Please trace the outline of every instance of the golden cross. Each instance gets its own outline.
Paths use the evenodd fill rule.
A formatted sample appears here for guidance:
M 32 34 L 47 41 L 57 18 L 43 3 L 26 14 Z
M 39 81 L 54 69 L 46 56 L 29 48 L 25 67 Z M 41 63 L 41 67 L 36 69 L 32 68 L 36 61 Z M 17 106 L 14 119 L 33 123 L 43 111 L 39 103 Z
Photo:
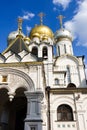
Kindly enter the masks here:
M 23 19 L 22 18 L 18 18 L 18 26 L 19 34 L 22 30 L 22 23 Z
M 43 22 L 43 17 L 46 15 L 42 12 L 37 15 L 40 17 L 40 23 L 42 26 Z
M 66 18 L 62 15 L 60 15 L 56 18 L 58 18 L 60 22 L 60 28 L 63 28 L 63 22 L 62 24 L 63 18 Z

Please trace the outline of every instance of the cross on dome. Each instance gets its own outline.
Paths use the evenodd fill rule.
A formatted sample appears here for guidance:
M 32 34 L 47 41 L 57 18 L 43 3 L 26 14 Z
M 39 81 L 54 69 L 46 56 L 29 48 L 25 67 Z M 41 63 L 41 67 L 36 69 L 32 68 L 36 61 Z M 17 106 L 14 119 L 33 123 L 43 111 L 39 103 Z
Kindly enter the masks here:
M 56 18 L 58 18 L 60 22 L 60 28 L 63 28 L 63 18 L 66 18 L 62 15 L 60 15 Z
M 22 30 L 22 23 L 23 19 L 22 18 L 18 18 L 18 29 L 20 34 Z
M 37 15 L 40 17 L 40 24 L 43 25 L 43 17 L 46 15 L 42 12 Z

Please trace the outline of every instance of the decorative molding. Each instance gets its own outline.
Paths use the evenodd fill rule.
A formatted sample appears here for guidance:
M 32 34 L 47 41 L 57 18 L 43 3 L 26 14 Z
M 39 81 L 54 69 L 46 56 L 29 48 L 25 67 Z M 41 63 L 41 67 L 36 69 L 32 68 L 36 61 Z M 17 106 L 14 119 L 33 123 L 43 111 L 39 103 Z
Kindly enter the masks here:
M 0 73 L 4 73 L 3 72 L 7 74 L 11 74 L 16 75 L 23 78 L 27 83 L 29 86 L 28 85 L 27 90 L 32 91 L 36 90 L 35 89 L 35 86 L 31 78 L 25 73 L 19 70 L 10 68 L 0 68 Z M 28 89 L 28 87 L 29 87 L 29 88 Z
M 50 91 L 50 93 L 57 94 L 70 94 L 77 93 L 82 92 L 80 93 L 86 94 L 87 92 L 87 88 L 51 88 Z
M 28 65 L 26 66 L 30 65 L 28 66 L 33 65 L 31 66 L 36 65 L 42 65 L 44 63 L 42 62 L 38 62 L 34 61 L 36 62 L 22 62 L 14 63 L 16 62 L 10 63 L 0 63 L 0 67 L 18 67 L 25 66 Z

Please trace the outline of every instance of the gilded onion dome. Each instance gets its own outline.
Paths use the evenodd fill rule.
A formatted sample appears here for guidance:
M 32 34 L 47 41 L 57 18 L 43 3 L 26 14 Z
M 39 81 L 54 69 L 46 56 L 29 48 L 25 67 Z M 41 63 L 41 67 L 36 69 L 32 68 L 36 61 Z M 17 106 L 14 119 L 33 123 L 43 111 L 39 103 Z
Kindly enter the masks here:
M 48 38 L 45 34 L 42 39 L 43 40 L 48 40 Z
M 32 37 L 36 37 L 40 38 L 40 37 L 39 33 L 34 33 L 33 32 Z
M 30 40 L 31 39 L 27 36 L 25 37 L 24 38 L 24 42 L 27 44 L 29 44 Z
M 24 36 L 24 41 L 26 41 L 30 42 L 30 39 L 27 35 L 25 38 Z
M 47 37 L 53 38 L 53 33 L 50 28 L 44 25 L 38 25 L 36 26 L 32 29 L 30 33 L 30 37 L 31 39 L 35 36 L 41 38 L 41 40 L 44 36 Z
M 40 25 L 37 25 L 31 30 L 30 35 L 30 39 L 34 38 L 32 37 L 37 37 L 41 40 L 49 38 L 53 38 L 53 33 L 51 29 L 47 26 L 43 25 L 43 18 L 45 14 L 41 12 L 41 13 L 38 14 L 38 15 L 40 18 Z

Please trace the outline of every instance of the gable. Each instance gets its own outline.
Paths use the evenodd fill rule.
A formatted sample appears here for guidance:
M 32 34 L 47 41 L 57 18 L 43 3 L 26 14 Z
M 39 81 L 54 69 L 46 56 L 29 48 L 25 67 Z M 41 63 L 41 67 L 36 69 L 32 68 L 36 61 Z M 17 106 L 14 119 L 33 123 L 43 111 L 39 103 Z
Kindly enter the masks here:
M 69 55 L 64 55 L 60 57 L 57 57 L 56 62 L 55 60 L 55 65 L 57 66 L 61 65 L 59 66 L 71 65 L 72 66 L 80 64 L 79 63 L 78 59 L 76 57 Z
M 22 51 L 24 50 L 28 52 L 29 52 L 29 50 L 22 37 L 17 37 L 6 49 L 2 54 L 7 53 L 5 52 L 11 51 L 17 54 Z

